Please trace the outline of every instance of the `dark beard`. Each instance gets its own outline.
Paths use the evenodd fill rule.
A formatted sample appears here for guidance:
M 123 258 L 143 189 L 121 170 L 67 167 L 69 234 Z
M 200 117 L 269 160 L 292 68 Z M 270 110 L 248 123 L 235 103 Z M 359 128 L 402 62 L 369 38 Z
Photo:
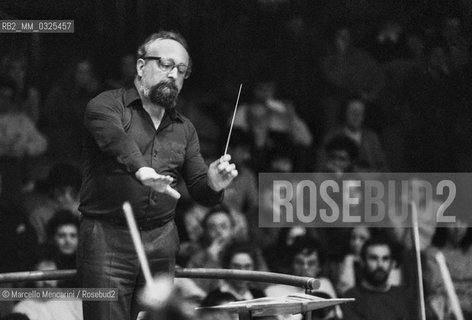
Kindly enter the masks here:
M 375 286 L 380 286 L 384 285 L 387 281 L 389 276 L 389 272 L 379 268 L 372 272 L 365 272 L 364 276 L 366 281 L 372 285 Z
M 178 89 L 175 82 L 169 81 L 171 82 L 162 81 L 157 84 L 151 87 L 149 94 L 149 98 L 152 103 L 160 106 L 165 109 L 169 109 L 174 107 L 176 103 L 178 95 Z

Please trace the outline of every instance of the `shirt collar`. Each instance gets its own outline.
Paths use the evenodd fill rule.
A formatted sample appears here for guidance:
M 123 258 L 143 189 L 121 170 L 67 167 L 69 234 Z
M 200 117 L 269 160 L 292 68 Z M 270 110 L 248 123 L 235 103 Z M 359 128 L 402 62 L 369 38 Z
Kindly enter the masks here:
M 125 94 L 124 99 L 125 107 L 128 107 L 137 101 L 141 101 L 141 99 L 135 85 L 133 85 L 125 89 Z M 179 121 L 183 122 L 183 118 L 181 114 L 174 108 L 172 108 L 166 110 L 166 114 L 170 117 L 172 121 L 174 121 L 178 119 Z

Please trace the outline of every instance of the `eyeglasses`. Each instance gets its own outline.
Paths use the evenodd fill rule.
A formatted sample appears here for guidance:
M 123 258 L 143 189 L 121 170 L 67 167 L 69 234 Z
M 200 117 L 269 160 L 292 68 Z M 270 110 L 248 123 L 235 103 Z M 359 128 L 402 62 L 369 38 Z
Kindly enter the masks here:
M 171 59 L 161 58 L 163 57 L 146 56 L 148 57 L 143 57 L 140 59 L 147 60 L 153 60 L 157 61 L 157 66 L 158 64 L 159 69 L 165 72 L 170 72 L 175 68 L 177 68 L 179 74 L 184 76 L 184 79 L 187 79 L 190 75 L 191 71 L 191 67 L 184 64 L 178 64 L 178 65 Z

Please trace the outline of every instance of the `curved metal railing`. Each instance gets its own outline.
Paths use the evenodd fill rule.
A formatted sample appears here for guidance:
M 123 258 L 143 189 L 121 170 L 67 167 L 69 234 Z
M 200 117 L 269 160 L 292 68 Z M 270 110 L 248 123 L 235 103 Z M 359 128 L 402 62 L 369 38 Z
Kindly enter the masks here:
M 193 268 L 176 268 L 175 273 L 175 277 L 180 278 L 196 278 L 219 279 L 244 280 L 259 282 L 282 284 L 299 287 L 309 290 L 317 290 L 320 285 L 320 281 L 313 278 L 296 276 L 270 272 L 227 269 Z M 77 270 L 55 270 L 53 271 L 32 271 L 5 273 L 0 274 L 0 283 L 21 282 L 47 280 L 59 280 L 74 279 L 77 275 Z

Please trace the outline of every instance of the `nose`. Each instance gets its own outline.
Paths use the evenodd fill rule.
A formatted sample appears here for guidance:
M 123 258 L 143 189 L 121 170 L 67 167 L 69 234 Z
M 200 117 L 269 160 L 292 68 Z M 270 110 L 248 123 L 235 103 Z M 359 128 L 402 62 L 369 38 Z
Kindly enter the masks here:
M 168 77 L 173 79 L 177 79 L 178 75 L 178 71 L 177 67 L 174 67 L 173 69 L 169 71 L 168 76 Z

